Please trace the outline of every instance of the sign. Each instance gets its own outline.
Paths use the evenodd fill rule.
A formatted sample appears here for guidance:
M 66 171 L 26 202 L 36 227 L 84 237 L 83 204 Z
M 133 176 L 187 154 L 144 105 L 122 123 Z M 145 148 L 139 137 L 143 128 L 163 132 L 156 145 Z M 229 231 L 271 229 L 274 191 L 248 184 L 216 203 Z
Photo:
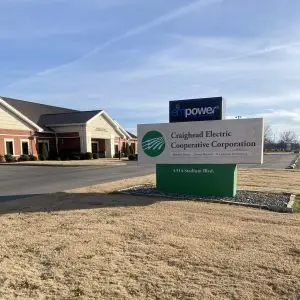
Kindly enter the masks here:
M 108 130 L 104 128 L 95 128 L 95 131 L 108 132 Z
M 158 189 L 165 192 L 189 194 L 190 195 L 215 196 L 226 196 L 233 197 L 236 195 L 237 179 L 237 168 L 235 164 L 227 164 L 223 165 L 219 164 L 196 164 L 180 165 L 172 164 L 158 164 L 156 167 L 156 184 Z
M 214 97 L 210 98 L 204 98 L 183 100 L 171 101 L 169 103 L 169 123 L 178 122 L 203 121 L 218 120 L 222 120 L 224 117 L 224 101 L 222 97 Z
M 254 164 L 261 164 L 263 160 L 263 119 L 258 118 L 256 119 L 245 119 L 199 122 L 148 124 L 138 125 L 138 134 L 139 140 L 138 144 L 139 150 L 139 163 L 144 164 L 245 164 L 249 163 Z

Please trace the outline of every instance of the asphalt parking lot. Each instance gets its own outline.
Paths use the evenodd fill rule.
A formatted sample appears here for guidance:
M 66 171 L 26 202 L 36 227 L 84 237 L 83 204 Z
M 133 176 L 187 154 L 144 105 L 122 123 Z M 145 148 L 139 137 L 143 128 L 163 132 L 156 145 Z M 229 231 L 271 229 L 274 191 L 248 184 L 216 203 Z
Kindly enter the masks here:
M 297 154 L 289 153 L 287 154 L 265 154 L 264 156 L 264 160 L 263 165 L 242 165 L 243 167 L 260 168 L 283 169 L 289 166 L 292 161 L 297 157 Z
M 138 166 L 136 162 L 129 162 L 124 166 L 89 167 L 57 167 L 35 166 L 28 166 L 6 165 L 0 166 L 0 201 L 4 201 L 36 194 L 40 194 L 60 192 L 69 189 L 103 183 L 133 177 L 150 174 L 155 172 L 155 168 L 150 166 Z M 259 165 L 243 165 L 239 167 L 246 167 L 283 168 L 287 167 L 296 156 L 293 154 L 270 154 L 264 156 L 264 162 L 263 166 Z

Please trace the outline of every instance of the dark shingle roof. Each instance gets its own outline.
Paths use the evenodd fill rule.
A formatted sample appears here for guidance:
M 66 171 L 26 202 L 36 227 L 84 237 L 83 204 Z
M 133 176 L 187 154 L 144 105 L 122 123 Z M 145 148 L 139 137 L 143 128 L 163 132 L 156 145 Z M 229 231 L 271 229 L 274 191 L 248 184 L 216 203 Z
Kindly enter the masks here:
M 126 131 L 132 139 L 137 139 L 137 136 L 132 133 L 128 131 Z
M 50 114 L 42 115 L 39 120 L 39 124 L 43 126 L 57 125 L 70 124 L 80 124 L 85 123 L 89 120 L 96 115 L 102 111 L 100 110 L 97 110 L 93 111 L 77 111 L 68 113 Z
M 81 111 L 59 107 L 53 106 L 37 103 L 16 99 L 4 97 L 0 97 L 5 101 L 36 124 L 46 129 L 47 126 L 50 125 L 76 124 L 85 123 L 90 119 L 100 112 L 102 110 L 88 111 Z
M 41 116 L 47 114 L 54 114 L 65 113 L 76 112 L 76 110 L 53 106 L 42 104 L 31 102 L 10 98 L 4 97 L 0 97 L 6 102 L 24 115 L 32 121 L 37 124 L 41 126 L 43 125 L 38 123 L 40 122 L 39 121 Z

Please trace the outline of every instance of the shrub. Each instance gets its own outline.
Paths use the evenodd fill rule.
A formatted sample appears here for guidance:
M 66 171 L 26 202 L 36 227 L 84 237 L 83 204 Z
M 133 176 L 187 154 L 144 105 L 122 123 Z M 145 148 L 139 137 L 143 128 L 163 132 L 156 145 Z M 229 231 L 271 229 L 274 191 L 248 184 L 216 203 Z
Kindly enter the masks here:
M 70 158 L 68 154 L 64 153 L 65 154 L 60 154 L 59 159 L 62 161 L 66 161 L 70 160 Z
M 15 159 L 11 154 L 7 154 L 3 157 L 5 157 L 5 161 L 11 163 L 9 162 L 14 162 L 15 160 Z
M 31 154 L 30 156 L 29 154 L 29 160 L 32 161 L 37 161 L 38 158 L 35 156 Z
M 48 160 L 58 160 L 59 158 L 59 156 L 57 152 L 55 151 L 49 151 L 48 156 Z
M 137 155 L 135 154 L 131 154 L 128 156 L 128 160 L 132 161 L 136 161 L 137 159 Z
M 45 161 L 46 159 L 45 155 L 43 154 L 39 154 L 38 159 L 41 161 Z
M 4 161 L 4 157 L 1 153 L 0 156 L 0 163 Z
M 93 158 L 93 154 L 90 152 L 86 152 L 84 155 L 84 159 L 87 160 L 91 160 Z
M 80 160 L 81 158 L 81 157 L 80 153 L 75 152 L 71 152 L 68 156 L 70 160 Z
M 23 154 L 19 157 L 18 161 L 29 161 L 30 160 L 29 155 L 25 154 Z
M 105 152 L 99 152 L 99 158 L 105 158 Z
M 93 153 L 93 159 L 99 159 L 99 154 L 97 153 Z

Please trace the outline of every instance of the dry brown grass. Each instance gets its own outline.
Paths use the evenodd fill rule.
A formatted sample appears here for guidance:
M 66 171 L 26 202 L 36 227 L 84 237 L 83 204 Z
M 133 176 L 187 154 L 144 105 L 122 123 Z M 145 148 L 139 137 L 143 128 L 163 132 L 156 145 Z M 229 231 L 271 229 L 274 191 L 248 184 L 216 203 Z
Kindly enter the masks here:
M 108 195 L 104 193 L 116 188 L 124 187 L 130 183 L 122 181 L 116 183 L 103 185 L 74 193 L 63 193 L 41 197 L 36 197 L 0 204 L 0 228 L 1 232 L 0 247 L 0 299 L 198 299 L 296 299 L 300 294 L 300 214 L 282 214 L 240 207 L 185 201 L 170 201 L 141 197 L 132 197 L 120 195 Z M 252 176 L 250 170 L 240 174 L 240 179 Z M 150 182 L 154 178 L 148 177 L 138 180 Z M 265 188 L 258 180 L 258 188 Z M 22 206 L 22 214 L 18 212 Z
M 284 192 L 291 193 L 300 194 L 300 170 L 260 169 L 252 169 L 238 169 L 238 189 L 243 190 L 265 191 L 278 192 Z M 149 175 L 141 177 L 125 180 L 108 186 L 101 184 L 72 190 L 69 192 L 78 193 L 86 193 L 102 191 L 107 192 L 115 185 L 115 189 L 119 188 L 123 188 L 127 187 L 131 185 L 137 185 L 145 183 L 151 184 L 155 184 L 155 175 Z

